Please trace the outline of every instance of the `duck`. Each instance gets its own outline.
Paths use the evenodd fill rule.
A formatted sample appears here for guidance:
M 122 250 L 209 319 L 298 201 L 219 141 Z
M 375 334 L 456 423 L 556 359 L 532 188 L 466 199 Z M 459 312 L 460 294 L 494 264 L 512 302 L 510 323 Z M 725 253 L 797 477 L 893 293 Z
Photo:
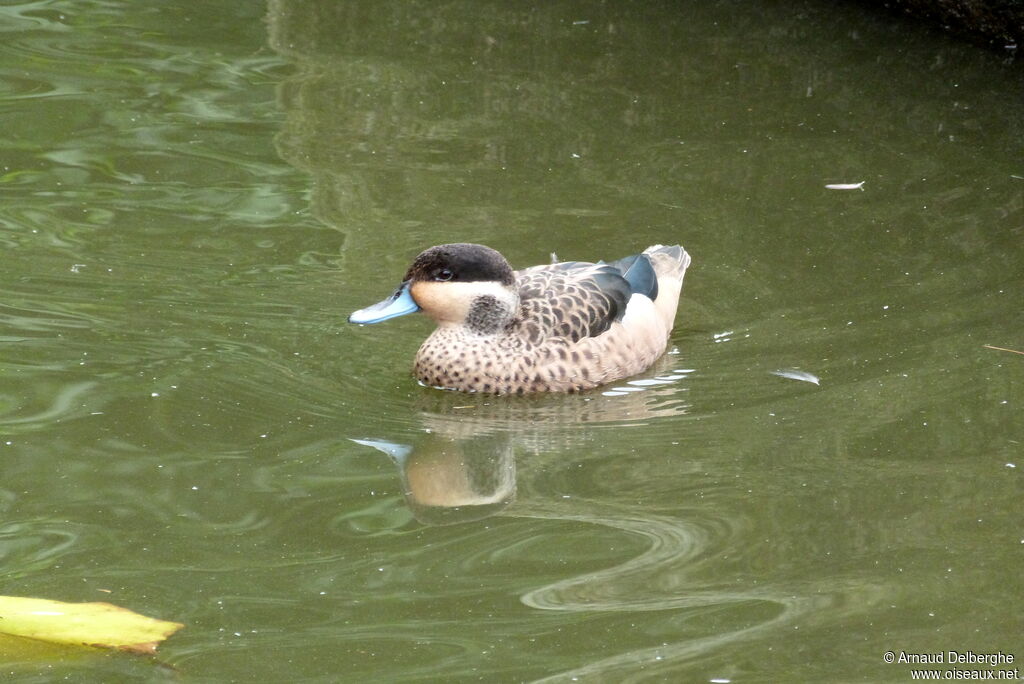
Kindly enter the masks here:
M 351 313 L 348 322 L 362 325 L 373 324 L 421 311 L 437 325 L 416 353 L 412 373 L 422 385 L 445 389 L 501 395 L 516 395 L 584 391 L 643 372 L 666 352 L 690 256 L 680 245 L 654 245 L 637 254 L 609 262 L 560 262 L 514 270 L 497 250 L 481 244 L 455 243 L 432 246 L 416 256 L 395 292 L 381 302 Z

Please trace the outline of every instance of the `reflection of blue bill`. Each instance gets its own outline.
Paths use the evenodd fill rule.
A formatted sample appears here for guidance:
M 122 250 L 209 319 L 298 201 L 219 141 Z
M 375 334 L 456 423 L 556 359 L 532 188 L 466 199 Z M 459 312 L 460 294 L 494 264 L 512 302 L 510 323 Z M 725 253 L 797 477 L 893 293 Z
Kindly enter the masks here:
M 351 439 L 350 441 L 366 446 L 374 448 L 386 454 L 394 460 L 397 464 L 402 465 L 412 450 L 411 446 L 379 440 L 369 440 Z

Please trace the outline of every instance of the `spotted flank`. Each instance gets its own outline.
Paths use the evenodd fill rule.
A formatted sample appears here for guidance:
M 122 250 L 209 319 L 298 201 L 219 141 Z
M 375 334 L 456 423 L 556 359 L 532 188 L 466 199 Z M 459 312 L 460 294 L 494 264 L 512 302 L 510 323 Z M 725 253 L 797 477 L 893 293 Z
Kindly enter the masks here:
M 514 271 L 500 253 L 483 245 L 459 243 L 431 247 L 417 256 L 395 293 L 380 303 L 352 313 L 348 321 L 366 325 L 422 310 L 438 325 L 416 353 L 413 373 L 422 384 L 461 391 L 506 394 L 580 391 L 644 372 L 665 352 L 690 256 L 679 246 L 651 246 L 642 253 L 608 263 L 562 262 Z

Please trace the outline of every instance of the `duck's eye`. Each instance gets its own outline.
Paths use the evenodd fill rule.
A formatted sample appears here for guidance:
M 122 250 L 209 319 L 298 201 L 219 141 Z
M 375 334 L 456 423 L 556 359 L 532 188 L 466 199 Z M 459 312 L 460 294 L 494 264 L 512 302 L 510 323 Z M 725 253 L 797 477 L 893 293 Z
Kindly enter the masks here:
M 438 281 L 450 281 L 453 277 L 453 272 L 448 269 L 440 269 L 435 275 L 434 279 Z

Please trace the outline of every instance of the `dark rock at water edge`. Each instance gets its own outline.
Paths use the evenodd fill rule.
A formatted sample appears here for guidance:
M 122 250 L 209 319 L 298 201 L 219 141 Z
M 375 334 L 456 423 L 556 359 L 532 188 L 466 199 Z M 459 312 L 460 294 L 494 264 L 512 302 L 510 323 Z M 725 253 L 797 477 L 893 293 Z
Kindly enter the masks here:
M 988 45 L 992 48 L 1015 56 L 1024 45 L 1024 0 L 865 0 L 865 4 L 885 7 L 891 11 L 928 22 L 959 36 Z

